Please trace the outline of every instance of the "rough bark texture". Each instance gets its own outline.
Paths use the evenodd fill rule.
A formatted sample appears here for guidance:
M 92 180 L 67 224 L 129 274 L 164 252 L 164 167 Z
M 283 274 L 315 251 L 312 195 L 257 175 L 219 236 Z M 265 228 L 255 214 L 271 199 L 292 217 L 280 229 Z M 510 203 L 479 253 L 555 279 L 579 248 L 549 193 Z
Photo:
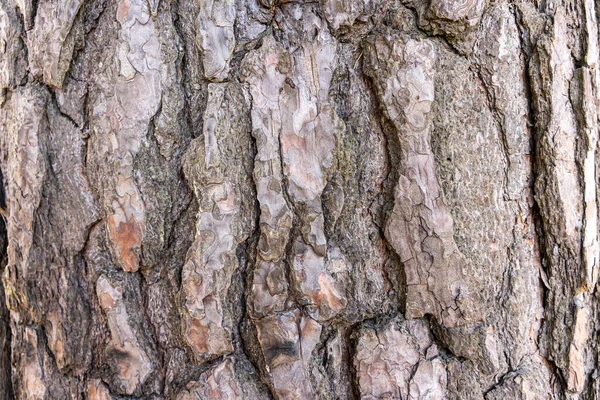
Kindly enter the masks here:
M 0 223 L 0 399 L 174 399 L 600 399 L 599 358 L 600 306 L 597 285 L 599 270 L 598 136 L 600 87 L 597 5 L 593 0 L 463 0 L 0 0 L 0 205 L 3 217 Z

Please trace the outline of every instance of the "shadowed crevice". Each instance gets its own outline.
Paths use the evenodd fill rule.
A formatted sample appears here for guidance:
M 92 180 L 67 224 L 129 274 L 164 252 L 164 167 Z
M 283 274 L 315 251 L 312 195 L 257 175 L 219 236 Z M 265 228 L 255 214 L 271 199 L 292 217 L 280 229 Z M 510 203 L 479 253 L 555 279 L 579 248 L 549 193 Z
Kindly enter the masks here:
M 11 380 L 11 345 L 10 316 L 6 305 L 3 285 L 0 285 L 0 392 L 5 394 L 7 399 L 13 398 L 13 394 Z M 3 212 L 0 221 L 0 272 L 2 274 L 7 263 L 7 249 L 8 241 L 6 227 L 6 203 L 3 174 L 0 168 L 0 182 L 3 182 L 0 186 L 0 207 Z

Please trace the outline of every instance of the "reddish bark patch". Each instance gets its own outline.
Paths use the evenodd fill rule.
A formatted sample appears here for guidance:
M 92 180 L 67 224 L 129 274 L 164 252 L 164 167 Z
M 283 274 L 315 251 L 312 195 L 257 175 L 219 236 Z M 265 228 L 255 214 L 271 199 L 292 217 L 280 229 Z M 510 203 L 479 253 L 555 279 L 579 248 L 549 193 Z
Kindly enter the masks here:
M 100 294 L 99 298 L 101 307 L 105 310 L 109 310 L 115 308 L 116 304 L 116 300 L 108 293 L 104 293 Z
M 209 336 L 210 329 L 206 326 L 202 325 L 198 319 L 193 319 L 192 324 L 188 331 L 188 343 L 190 343 L 198 353 L 203 354 L 208 354 L 208 345 L 207 341 Z
M 112 240 L 116 247 L 117 256 L 123 270 L 127 272 L 136 272 L 139 268 L 139 257 L 138 252 L 141 245 L 142 235 L 142 231 L 140 223 L 135 218 L 131 218 L 124 223 L 120 222 L 118 226 L 115 225 L 114 217 L 110 216 L 108 220 L 109 229 Z
M 117 15 L 116 17 L 117 21 L 122 22 L 124 21 L 129 11 L 131 5 L 129 1 L 128 0 L 124 0 L 119 3 L 117 11 Z

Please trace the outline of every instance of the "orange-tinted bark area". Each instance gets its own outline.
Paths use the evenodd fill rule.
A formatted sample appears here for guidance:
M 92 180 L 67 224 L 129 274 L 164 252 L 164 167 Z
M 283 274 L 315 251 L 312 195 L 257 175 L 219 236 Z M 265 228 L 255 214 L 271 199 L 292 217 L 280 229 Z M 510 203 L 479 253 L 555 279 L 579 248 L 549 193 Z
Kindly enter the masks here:
M 131 218 L 124 222 L 120 222 L 117 227 L 113 215 L 108 218 L 109 231 L 113 242 L 116 248 L 118 261 L 126 272 L 136 272 L 139 268 L 139 251 L 142 240 L 142 230 L 140 224 L 135 218 Z

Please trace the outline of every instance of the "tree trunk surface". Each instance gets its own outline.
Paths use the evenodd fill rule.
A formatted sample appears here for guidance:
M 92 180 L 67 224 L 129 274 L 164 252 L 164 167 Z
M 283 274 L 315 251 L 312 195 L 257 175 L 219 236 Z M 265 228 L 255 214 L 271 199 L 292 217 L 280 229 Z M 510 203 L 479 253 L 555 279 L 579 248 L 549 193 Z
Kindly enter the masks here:
M 560 0 L 314 0 L 0 0 L 0 147 L 2 190 L 0 325 L 0 399 L 177 399 L 598 399 L 600 391 L 598 342 L 600 338 L 598 212 L 599 56 L 597 2 Z

